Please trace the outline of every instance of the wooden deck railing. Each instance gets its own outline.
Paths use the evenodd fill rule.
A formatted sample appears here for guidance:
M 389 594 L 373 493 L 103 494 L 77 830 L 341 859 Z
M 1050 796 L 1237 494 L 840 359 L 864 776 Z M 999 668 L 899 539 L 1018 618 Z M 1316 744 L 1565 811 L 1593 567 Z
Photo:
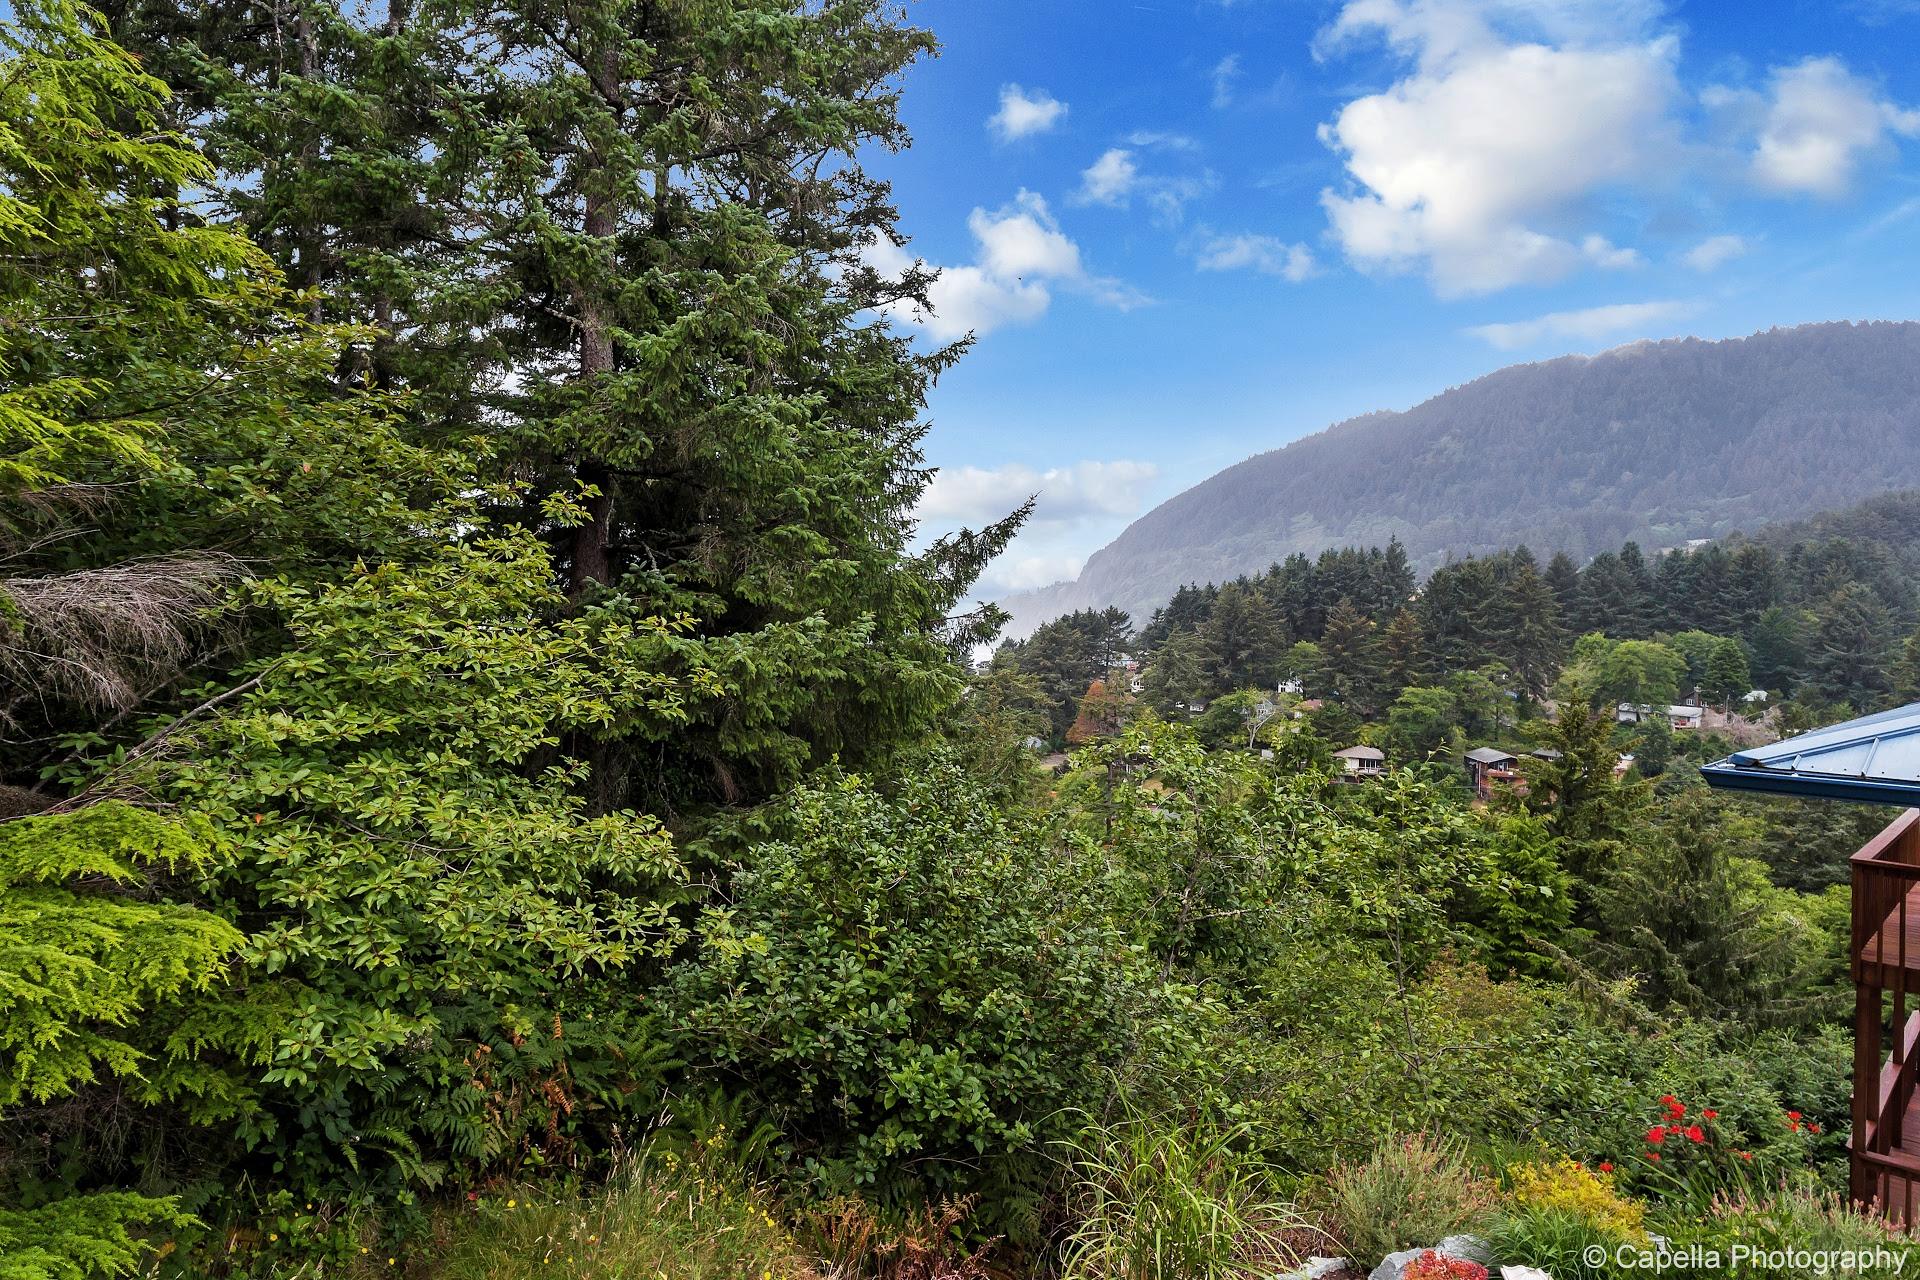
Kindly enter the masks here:
M 1909 1123 L 1920 1071 L 1920 1008 L 1909 1010 L 1909 992 L 1920 991 L 1920 809 L 1909 809 L 1851 858 L 1852 889 L 1851 966 L 1856 989 L 1856 1036 L 1852 1112 L 1850 1191 L 1856 1201 L 1877 1206 L 1886 1216 L 1904 1226 L 1913 1225 L 1920 1202 L 1920 1122 Z

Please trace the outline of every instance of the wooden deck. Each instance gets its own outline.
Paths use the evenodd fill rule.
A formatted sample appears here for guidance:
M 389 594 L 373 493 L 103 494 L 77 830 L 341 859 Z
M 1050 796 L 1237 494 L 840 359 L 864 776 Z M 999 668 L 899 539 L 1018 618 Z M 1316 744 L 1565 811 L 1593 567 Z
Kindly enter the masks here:
M 1856 951 L 1856 983 L 1868 977 L 1877 986 L 1890 989 L 1898 984 L 1897 971 L 1903 970 L 1917 979 L 1907 984 L 1910 989 L 1920 992 L 1920 878 L 1907 885 L 1897 886 L 1885 906 L 1886 916 L 1861 942 Z
M 1887 1218 L 1910 1228 L 1920 1223 L 1920 1049 L 1920 810 L 1907 810 L 1852 857 L 1851 967 L 1856 989 L 1855 1056 L 1850 1147 L 1850 1190 L 1854 1200 L 1875 1205 Z

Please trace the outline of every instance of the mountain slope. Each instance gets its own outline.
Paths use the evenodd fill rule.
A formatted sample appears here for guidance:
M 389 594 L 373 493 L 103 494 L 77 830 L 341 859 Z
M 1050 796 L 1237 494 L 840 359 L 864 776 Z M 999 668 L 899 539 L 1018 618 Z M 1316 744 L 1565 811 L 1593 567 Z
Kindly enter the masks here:
M 1635 538 L 1652 549 L 1846 505 L 1883 490 L 1920 485 L 1920 322 L 1807 325 L 1718 342 L 1689 339 L 1634 344 L 1592 357 L 1575 356 L 1503 369 L 1401 412 L 1371 413 L 1235 465 L 1153 509 L 1090 559 L 1078 580 L 1006 599 L 1017 621 L 1028 624 L 1076 607 L 1118 605 L 1142 620 L 1184 582 L 1222 579 L 1259 570 L 1293 552 L 1400 539 L 1422 569 L 1453 556 L 1525 543 L 1542 555 L 1562 549 L 1579 558 Z

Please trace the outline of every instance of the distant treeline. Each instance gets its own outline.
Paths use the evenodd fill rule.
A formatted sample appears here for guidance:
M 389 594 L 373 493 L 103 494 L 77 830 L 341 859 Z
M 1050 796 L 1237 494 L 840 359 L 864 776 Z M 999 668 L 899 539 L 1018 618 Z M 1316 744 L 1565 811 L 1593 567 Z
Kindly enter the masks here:
M 1418 585 L 1404 547 L 1329 549 L 1314 559 L 1296 553 L 1259 575 L 1181 588 L 1136 634 L 1118 609 L 1068 614 L 1001 648 L 995 660 L 1032 676 L 1055 704 L 1055 729 L 1072 720 L 1072 702 L 1126 650 L 1143 662 L 1145 696 L 1165 709 L 1293 679 L 1365 716 L 1378 714 L 1404 690 L 1470 671 L 1492 671 L 1517 696 L 1540 698 L 1575 654 L 1578 637 L 1599 632 L 1617 642 L 1664 638 L 1687 665 L 1676 692 L 1726 700 L 1750 686 L 1809 701 L 1867 709 L 1915 692 L 1916 579 L 1920 579 L 1920 494 L 1899 492 L 1847 510 L 1704 546 L 1650 555 L 1632 541 L 1581 566 L 1562 553 L 1542 565 L 1526 547 L 1450 562 Z

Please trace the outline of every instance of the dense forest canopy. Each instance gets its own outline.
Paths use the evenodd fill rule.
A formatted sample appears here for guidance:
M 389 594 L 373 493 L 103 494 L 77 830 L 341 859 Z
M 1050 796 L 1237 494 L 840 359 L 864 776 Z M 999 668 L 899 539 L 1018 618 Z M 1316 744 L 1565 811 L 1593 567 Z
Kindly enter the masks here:
M 1448 558 L 1526 545 L 1544 557 L 1563 551 L 1579 562 L 1632 540 L 1651 551 L 1842 507 L 1883 491 L 1920 485 L 1920 323 L 1810 324 L 1727 341 L 1674 340 L 1502 369 L 1402 412 L 1369 414 L 1240 463 L 1159 505 L 1092 557 L 1076 581 L 1004 602 L 1027 625 L 1075 608 L 1116 606 L 1143 618 L 1185 582 L 1229 579 L 1302 552 L 1399 540 L 1417 567 L 1429 571 Z
M 1347 716 L 1380 720 L 1406 700 L 1434 704 L 1442 681 L 1478 678 L 1485 687 L 1539 702 L 1568 667 L 1579 667 L 1591 692 L 1638 704 L 1694 699 L 1728 708 L 1757 692 L 1788 703 L 1805 721 L 1882 708 L 1920 695 L 1920 493 L 1887 494 L 1853 508 L 1651 558 L 1632 542 L 1580 564 L 1559 552 L 1543 565 L 1526 547 L 1448 562 L 1418 584 L 1402 545 L 1292 555 L 1261 574 L 1218 584 L 1184 586 L 1136 632 L 1120 609 L 1070 613 L 998 648 L 994 664 L 1028 672 L 1051 703 L 1050 725 L 1058 736 L 1090 681 L 1107 677 L 1114 653 L 1130 650 L 1145 664 L 1140 691 L 1164 715 L 1242 690 L 1289 686 L 1333 699 Z M 1603 653 L 1587 636 L 1617 642 Z
M 1615 716 L 1695 687 L 1725 705 L 1756 681 L 1786 700 L 1740 730 L 1766 732 L 1908 694 L 1919 677 L 1911 497 L 1664 558 L 1624 545 L 1580 565 L 1514 548 L 1446 564 L 1421 583 L 1406 545 L 1336 551 L 1178 595 L 1138 633 L 1124 610 L 1082 610 L 968 669 L 1002 617 L 961 603 L 1026 513 L 913 548 L 926 389 L 965 345 L 927 352 L 887 321 L 887 303 L 925 297 L 926 271 L 883 280 L 860 252 L 897 219 L 864 158 L 899 145 L 898 76 L 934 42 L 879 0 L 389 1 L 15 2 L 0 29 L 0 1278 L 656 1277 L 1209 1279 L 1287 1274 L 1315 1254 L 1470 1280 L 1503 1263 L 1599 1276 L 1586 1251 L 1788 1237 L 1812 1247 L 1887 1247 L 1885 1224 L 1845 1201 L 1847 895 L 1833 883 L 1873 815 L 1724 802 L 1673 763 L 1726 744 Z M 1458 766 L 1468 739 L 1530 752 L 1518 785 L 1475 789 Z M 1329 761 L 1351 735 L 1391 746 L 1391 766 L 1354 786 Z

